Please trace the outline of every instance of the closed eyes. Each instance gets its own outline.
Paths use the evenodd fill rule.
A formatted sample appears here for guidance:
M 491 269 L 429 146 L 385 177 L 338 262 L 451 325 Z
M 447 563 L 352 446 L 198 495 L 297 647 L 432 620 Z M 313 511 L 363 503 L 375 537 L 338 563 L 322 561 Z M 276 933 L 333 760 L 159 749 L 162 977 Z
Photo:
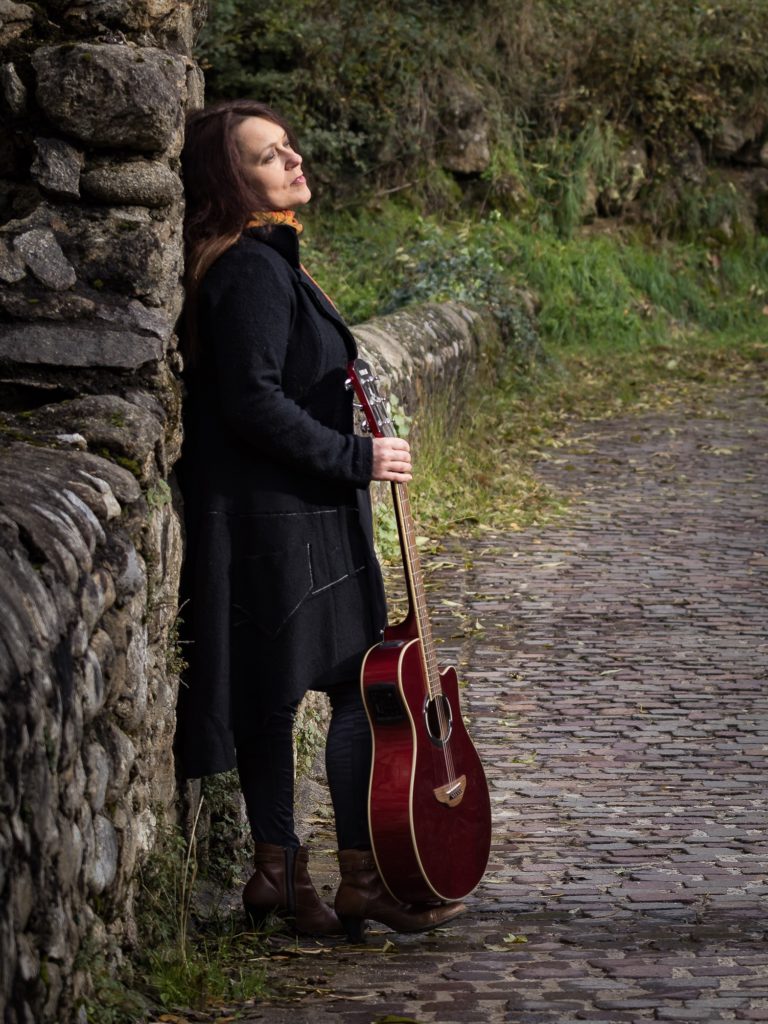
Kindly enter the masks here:
M 272 148 L 265 156 L 262 161 L 262 163 L 269 163 L 274 159 L 276 155 L 276 151 Z M 281 144 L 282 148 L 290 152 L 294 152 L 286 136 Z

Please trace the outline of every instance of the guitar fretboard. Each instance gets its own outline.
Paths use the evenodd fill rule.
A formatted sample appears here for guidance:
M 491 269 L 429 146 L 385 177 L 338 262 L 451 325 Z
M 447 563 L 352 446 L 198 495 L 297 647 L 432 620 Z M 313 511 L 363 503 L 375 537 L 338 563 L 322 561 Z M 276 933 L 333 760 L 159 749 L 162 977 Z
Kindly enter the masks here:
M 424 674 L 431 700 L 439 695 L 441 691 L 437 658 L 427 604 L 423 575 L 407 483 L 394 482 L 392 486 L 405 577 L 416 621 L 418 635 L 420 639 Z

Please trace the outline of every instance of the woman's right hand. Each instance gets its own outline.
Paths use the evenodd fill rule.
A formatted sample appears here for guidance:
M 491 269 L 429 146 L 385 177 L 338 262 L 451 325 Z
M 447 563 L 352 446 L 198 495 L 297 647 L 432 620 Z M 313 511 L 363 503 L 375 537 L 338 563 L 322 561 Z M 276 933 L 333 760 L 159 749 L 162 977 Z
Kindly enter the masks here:
M 396 437 L 373 438 L 373 466 L 372 479 L 383 481 L 406 482 L 412 480 L 410 447 L 406 440 Z

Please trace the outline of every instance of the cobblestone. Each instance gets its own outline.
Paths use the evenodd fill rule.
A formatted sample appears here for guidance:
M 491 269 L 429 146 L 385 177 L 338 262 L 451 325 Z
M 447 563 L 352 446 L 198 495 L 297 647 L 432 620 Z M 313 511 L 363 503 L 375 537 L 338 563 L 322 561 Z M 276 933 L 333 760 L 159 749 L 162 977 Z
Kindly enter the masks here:
M 299 945 L 288 962 L 272 963 L 269 974 L 286 995 L 255 1007 L 249 1021 L 372 1024 L 391 1014 L 424 1024 L 478 1021 L 509 1024 L 666 1020 L 753 1021 L 768 1020 L 768 758 L 768 620 L 766 616 L 768 420 L 762 387 L 757 382 L 723 395 L 705 414 L 689 415 L 684 408 L 574 426 L 561 448 L 544 453 L 538 467 L 543 480 L 571 497 L 571 510 L 555 523 L 508 534 L 487 531 L 468 547 L 450 543 L 428 578 L 442 660 L 460 666 L 466 716 L 486 767 L 494 809 L 494 840 L 488 873 L 458 925 L 422 936 L 403 936 L 375 928 L 366 947 Z M 330 899 L 335 883 L 328 834 L 315 836 L 317 872 Z M 316 994 L 290 1000 L 290 987 L 320 973 Z M 467 620 L 482 625 L 463 637 L 458 627 Z

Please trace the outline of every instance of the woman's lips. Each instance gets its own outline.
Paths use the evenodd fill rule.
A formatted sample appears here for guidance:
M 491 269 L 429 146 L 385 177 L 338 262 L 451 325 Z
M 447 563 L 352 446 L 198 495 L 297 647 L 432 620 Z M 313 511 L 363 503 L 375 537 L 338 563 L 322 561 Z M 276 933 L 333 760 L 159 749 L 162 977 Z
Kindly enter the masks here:
M 306 179 L 304 175 L 303 174 L 294 179 L 291 184 L 304 184 L 306 183 Z

